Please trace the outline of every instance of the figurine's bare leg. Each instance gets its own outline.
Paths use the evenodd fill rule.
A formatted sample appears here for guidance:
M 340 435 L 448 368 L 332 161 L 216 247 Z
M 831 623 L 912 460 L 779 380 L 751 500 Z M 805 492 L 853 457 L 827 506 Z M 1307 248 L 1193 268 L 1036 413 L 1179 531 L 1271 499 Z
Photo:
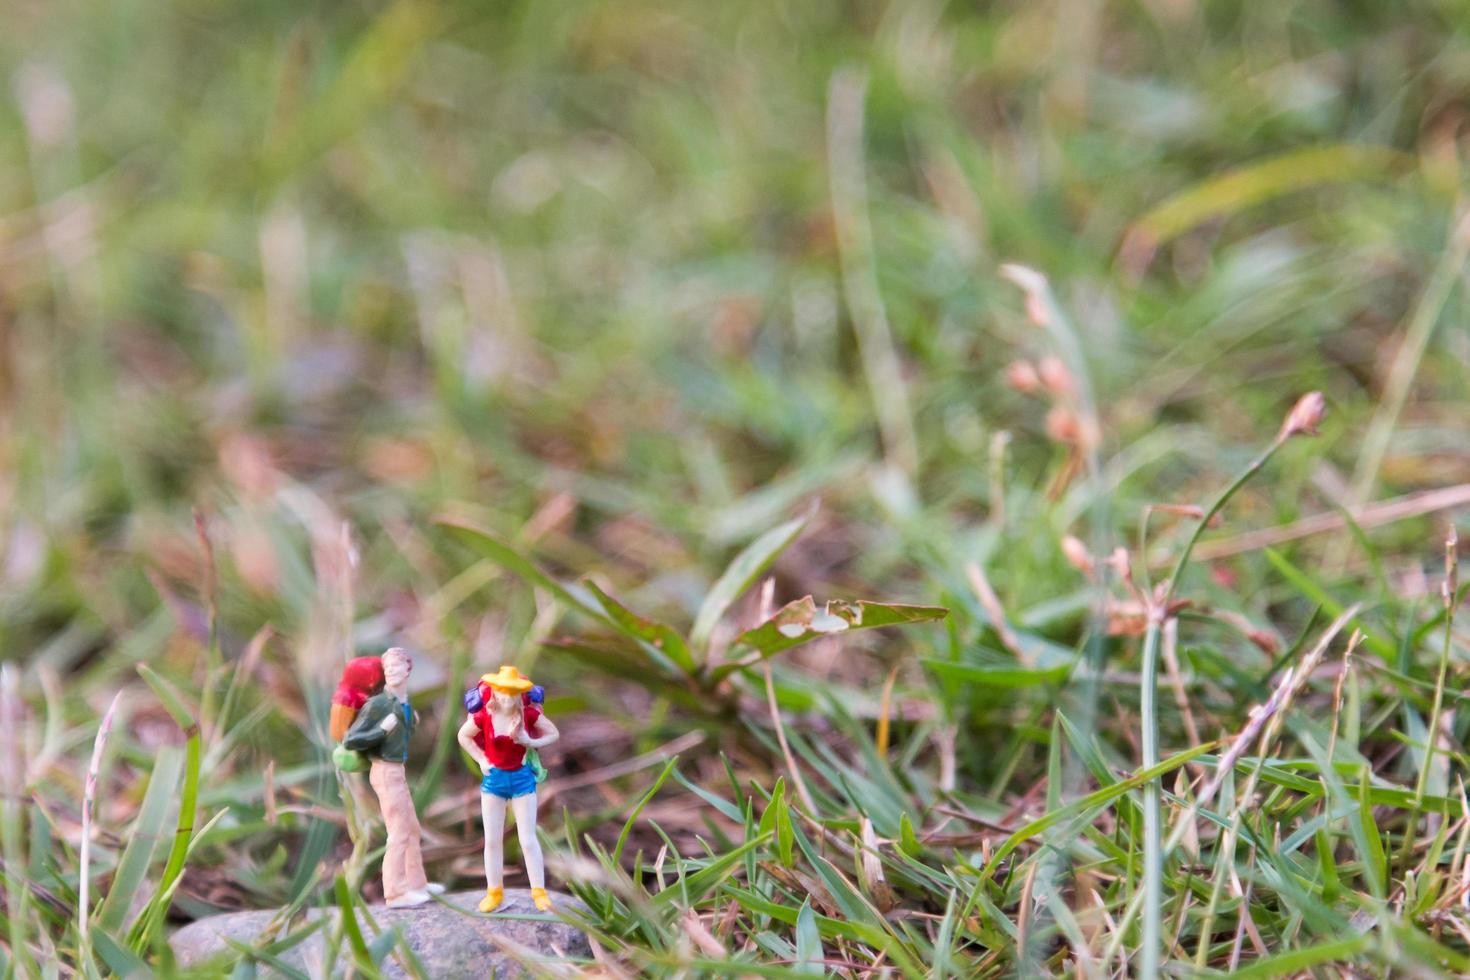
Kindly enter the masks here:
M 482 813 L 485 835 L 484 860 L 487 883 L 487 888 L 492 890 L 501 888 L 503 884 L 504 844 L 506 801 L 499 797 L 489 793 L 481 793 Z
M 512 799 L 511 804 L 514 812 L 521 849 L 531 889 L 544 889 L 545 883 L 543 854 L 536 834 L 537 812 L 537 797 L 534 792 Z

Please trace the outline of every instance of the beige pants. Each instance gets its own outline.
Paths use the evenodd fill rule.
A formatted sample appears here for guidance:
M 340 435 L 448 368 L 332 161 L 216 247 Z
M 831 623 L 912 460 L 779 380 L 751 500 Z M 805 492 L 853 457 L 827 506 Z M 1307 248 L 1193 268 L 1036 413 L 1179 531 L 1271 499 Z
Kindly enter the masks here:
M 423 890 L 427 883 L 421 856 L 421 831 L 406 779 L 404 764 L 374 759 L 371 763 L 369 781 L 377 795 L 387 832 L 386 850 L 383 858 L 382 873 L 385 900 L 392 901 L 410 891 Z

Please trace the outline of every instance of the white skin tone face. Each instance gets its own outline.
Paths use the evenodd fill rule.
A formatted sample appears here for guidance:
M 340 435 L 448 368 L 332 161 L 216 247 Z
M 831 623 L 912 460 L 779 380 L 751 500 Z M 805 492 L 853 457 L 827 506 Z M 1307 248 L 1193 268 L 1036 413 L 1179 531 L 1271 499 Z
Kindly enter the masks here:
M 385 654 L 382 659 L 386 689 L 401 700 L 405 700 L 407 696 L 406 684 L 413 665 L 406 654 L 389 655 Z M 396 715 L 389 714 L 380 724 L 385 731 L 392 731 L 398 723 Z
M 521 700 L 518 694 L 492 689 L 490 711 L 497 733 L 508 735 L 520 741 L 524 734 L 522 728 L 523 713 Z

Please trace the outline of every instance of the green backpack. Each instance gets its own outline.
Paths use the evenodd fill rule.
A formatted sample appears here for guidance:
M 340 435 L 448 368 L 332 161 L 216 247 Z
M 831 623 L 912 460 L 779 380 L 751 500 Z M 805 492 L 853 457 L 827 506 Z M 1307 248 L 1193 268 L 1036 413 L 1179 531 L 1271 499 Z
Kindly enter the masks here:
M 524 764 L 530 767 L 534 773 L 537 785 L 544 782 L 547 777 L 547 770 L 542 764 L 539 758 L 539 752 L 533 748 L 528 748 L 525 757 Z
M 333 750 L 332 759 L 335 766 L 341 771 L 352 773 L 366 771 L 370 765 L 370 761 L 363 753 L 347 748 L 339 743 Z

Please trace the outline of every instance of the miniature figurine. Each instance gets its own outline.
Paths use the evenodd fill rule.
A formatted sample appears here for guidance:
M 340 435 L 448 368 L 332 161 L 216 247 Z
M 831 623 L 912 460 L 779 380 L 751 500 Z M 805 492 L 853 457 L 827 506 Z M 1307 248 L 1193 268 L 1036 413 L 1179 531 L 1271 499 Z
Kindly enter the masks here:
M 458 732 L 458 742 L 479 766 L 483 775 L 481 786 L 482 816 L 486 835 L 484 856 L 487 884 L 486 896 L 478 905 L 480 912 L 493 912 L 503 901 L 503 866 L 506 805 L 512 807 L 534 903 L 540 911 L 550 911 L 551 903 L 545 888 L 543 855 L 536 835 L 538 774 L 535 767 L 527 762 L 528 750 L 535 750 L 557 741 L 559 732 L 538 706 L 525 697 L 536 687 L 513 666 L 501 666 L 496 674 L 483 674 L 478 685 L 464 698 L 470 716 Z
M 406 650 L 395 647 L 383 652 L 376 672 L 365 662 L 376 658 L 358 658 L 348 663 L 334 701 L 332 727 L 335 735 L 339 721 L 349 722 L 342 737 L 342 748 L 369 757 L 369 781 L 377 796 L 388 835 L 382 866 L 384 898 L 390 908 L 412 907 L 429 902 L 431 895 L 444 891 L 443 885 L 427 883 L 421 855 L 421 831 L 405 774 L 409 740 L 419 717 L 408 701 L 407 680 L 413 664 Z M 350 715 L 352 701 L 369 692 L 354 715 Z

